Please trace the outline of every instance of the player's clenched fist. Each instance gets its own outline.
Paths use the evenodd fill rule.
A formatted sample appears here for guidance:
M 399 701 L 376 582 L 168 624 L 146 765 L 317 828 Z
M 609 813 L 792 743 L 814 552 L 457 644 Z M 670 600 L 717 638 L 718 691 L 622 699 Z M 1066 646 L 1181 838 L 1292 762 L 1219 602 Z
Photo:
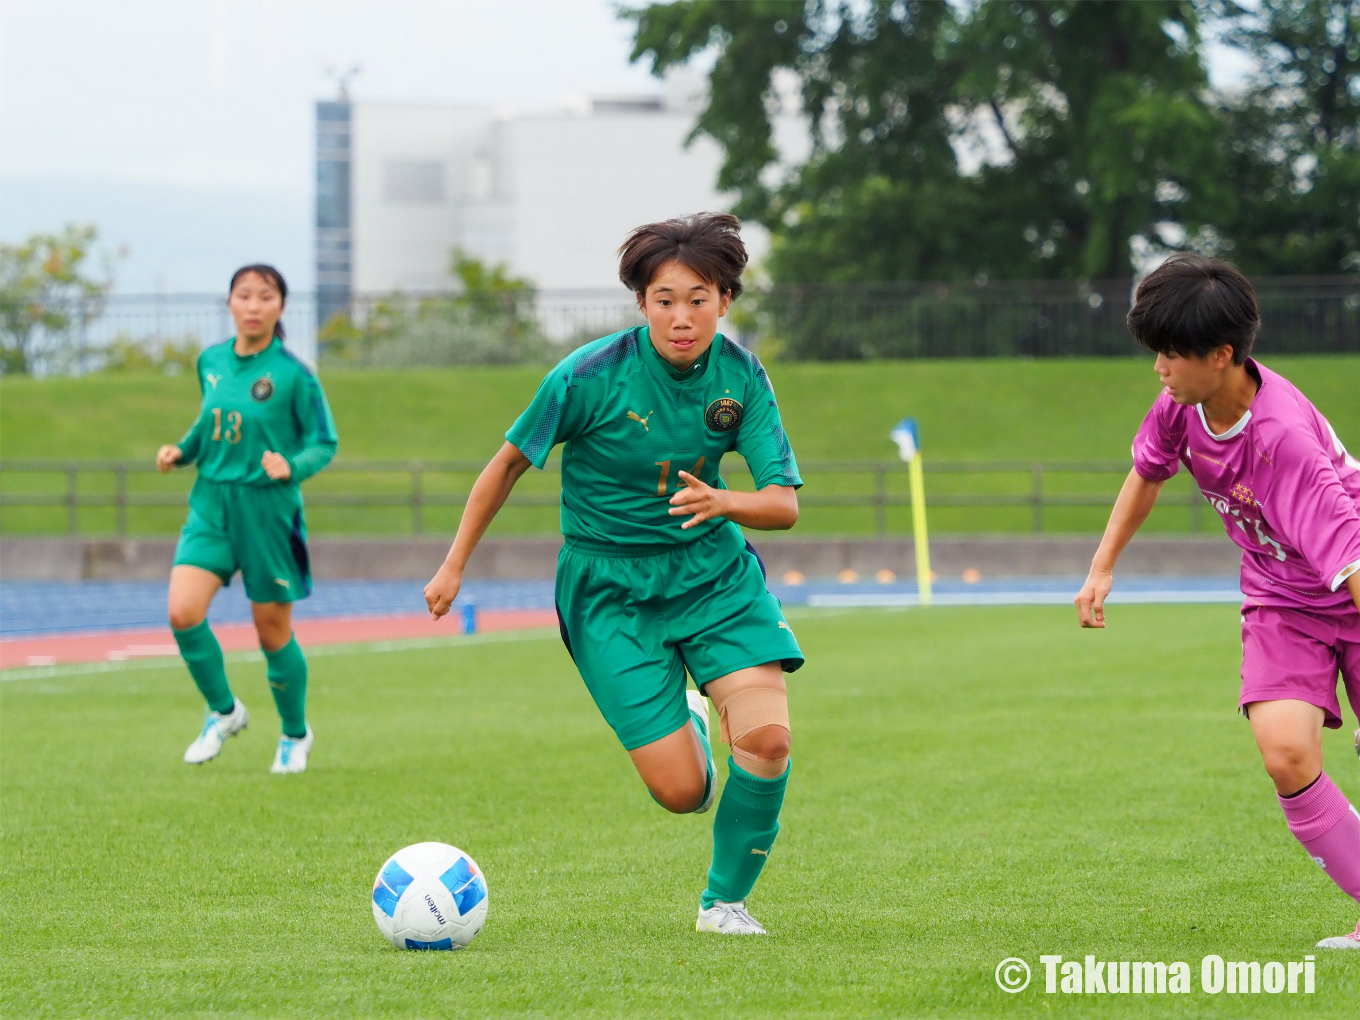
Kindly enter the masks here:
M 161 473 L 168 473 L 176 467 L 182 455 L 181 447 L 174 445 L 164 445 L 159 448 L 156 457 L 157 470 Z
M 292 477 L 291 465 L 284 456 L 276 452 L 266 450 L 262 456 L 261 465 L 267 476 L 271 479 L 277 481 L 285 481 Z
M 441 567 L 432 580 L 426 586 L 423 593 L 433 620 L 437 620 L 447 614 L 461 587 L 461 575 L 445 567 Z
M 1085 628 L 1105 628 L 1104 603 L 1112 588 L 1113 579 L 1112 571 L 1092 569 L 1083 587 L 1074 600 L 1078 609 L 1081 626 Z
M 677 474 L 686 487 L 677 492 L 669 501 L 673 508 L 668 512 L 672 516 L 694 515 L 682 525 L 682 529 L 687 529 L 711 518 L 723 515 L 724 509 L 722 501 L 728 491 L 711 487 L 686 471 L 681 470 Z

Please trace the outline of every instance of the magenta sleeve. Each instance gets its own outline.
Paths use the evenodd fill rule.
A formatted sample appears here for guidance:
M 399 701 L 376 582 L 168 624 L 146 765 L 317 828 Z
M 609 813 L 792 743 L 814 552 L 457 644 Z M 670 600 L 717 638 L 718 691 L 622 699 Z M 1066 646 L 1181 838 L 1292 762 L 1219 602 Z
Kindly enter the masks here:
M 1335 592 L 1343 582 L 1346 569 L 1360 560 L 1360 512 L 1342 485 L 1331 456 L 1308 430 L 1292 429 L 1283 435 L 1270 456 L 1269 485 L 1262 509 L 1270 523 L 1305 560 L 1326 586 Z
M 1153 403 L 1135 437 L 1132 449 L 1133 465 L 1140 477 L 1151 482 L 1163 482 L 1177 473 L 1186 442 L 1183 429 L 1173 430 L 1168 422 L 1169 412 L 1174 404 L 1168 392 L 1164 391 Z

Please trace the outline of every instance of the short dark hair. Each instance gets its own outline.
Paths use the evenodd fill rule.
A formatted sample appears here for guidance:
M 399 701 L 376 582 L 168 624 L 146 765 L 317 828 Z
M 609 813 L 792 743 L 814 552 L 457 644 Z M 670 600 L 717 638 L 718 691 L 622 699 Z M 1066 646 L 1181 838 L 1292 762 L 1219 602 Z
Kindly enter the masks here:
M 631 231 L 620 250 L 619 278 L 634 294 L 643 295 L 663 265 L 672 261 L 678 261 L 711 285 L 735 299 L 743 289 L 741 277 L 749 258 L 740 236 L 740 221 L 731 214 L 698 213 L 640 226 Z
M 282 304 L 286 306 L 288 290 L 286 282 L 280 272 L 272 266 L 267 264 L 250 264 L 240 268 L 232 275 L 229 285 L 228 293 L 229 297 L 234 290 L 236 284 L 243 275 L 252 273 L 259 276 L 272 286 L 279 292 Z M 275 323 L 273 335 L 282 341 L 285 337 L 285 329 L 281 318 Z
M 1140 344 L 1159 354 L 1203 357 L 1224 343 L 1232 346 L 1234 364 L 1243 364 L 1250 353 L 1261 325 L 1256 297 L 1250 283 L 1240 271 L 1225 261 L 1194 254 L 1176 254 L 1165 261 L 1137 285 L 1134 304 L 1127 316 L 1127 328 Z

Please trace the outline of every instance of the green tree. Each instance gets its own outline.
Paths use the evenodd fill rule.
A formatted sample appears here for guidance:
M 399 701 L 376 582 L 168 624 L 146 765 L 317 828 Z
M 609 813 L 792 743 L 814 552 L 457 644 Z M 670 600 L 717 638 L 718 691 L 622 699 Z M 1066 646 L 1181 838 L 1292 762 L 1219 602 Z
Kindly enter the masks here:
M 1205 246 L 1223 252 L 1249 272 L 1268 274 L 1328 274 L 1360 271 L 1360 1 L 1262 0 L 1248 8 L 1230 8 L 1228 39 L 1253 57 L 1257 68 L 1245 93 L 1221 98 L 1220 109 L 1228 128 L 1223 136 L 1221 160 L 1233 203 L 1230 217 L 1202 216 Z
M 489 266 L 457 249 L 451 253 L 449 268 L 461 287 L 452 293 L 413 298 L 396 291 L 367 306 L 356 322 L 338 315 L 325 324 L 319 335 L 324 357 L 350 363 L 387 366 L 410 365 L 503 364 L 545 360 L 551 350 L 536 321 L 536 289 L 529 280 L 512 277 L 504 264 Z
M 0 373 L 29 373 L 36 369 L 57 370 L 75 366 L 85 354 L 82 344 L 84 328 L 102 313 L 103 301 L 111 283 L 88 276 L 85 266 L 98 232 L 91 226 L 71 226 L 56 234 L 35 234 L 19 245 L 0 244 Z
M 739 190 L 738 214 L 762 221 L 776 236 L 770 268 L 777 281 L 823 281 L 1115 276 L 1130 272 L 1129 237 L 1154 233 L 1192 195 L 1206 206 L 1217 188 L 1218 121 L 1205 102 L 1196 8 L 1186 0 L 1109 3 L 1063 0 L 953 4 L 896 0 L 727 3 L 695 0 L 634 9 L 636 59 L 648 59 L 657 74 L 706 52 L 715 53 L 709 100 L 694 129 L 723 143 L 727 156 L 718 185 Z M 794 74 L 814 139 L 810 158 L 778 181 L 770 127 L 777 75 Z
M 776 282 L 850 282 L 990 278 L 1090 278 L 1128 275 L 1133 268 L 1130 241 L 1141 237 L 1149 249 L 1195 248 L 1227 254 L 1253 273 L 1331 273 L 1360 270 L 1360 0 L 1150 0 L 1117 3 L 1092 0 L 959 0 L 949 3 L 896 0 L 688 0 L 625 10 L 635 27 L 633 59 L 648 61 L 656 74 L 698 58 L 711 60 L 709 99 L 693 131 L 713 137 L 726 151 L 718 185 L 737 192 L 736 213 L 767 225 L 774 238 L 768 268 Z M 1208 29 L 1252 55 L 1258 68 L 1245 91 L 1216 96 L 1209 87 L 1200 39 Z M 794 167 L 782 167 L 772 139 L 772 118 L 785 100 L 779 84 L 790 79 L 813 139 L 810 155 Z

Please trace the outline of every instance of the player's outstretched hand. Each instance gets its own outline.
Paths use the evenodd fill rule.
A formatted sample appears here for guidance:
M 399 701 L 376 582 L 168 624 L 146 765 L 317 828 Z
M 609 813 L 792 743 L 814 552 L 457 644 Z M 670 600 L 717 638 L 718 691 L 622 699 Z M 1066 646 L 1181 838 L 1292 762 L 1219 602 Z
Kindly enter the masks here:
M 432 619 L 437 620 L 449 613 L 451 606 L 461 587 L 461 574 L 453 572 L 446 566 L 441 566 L 440 570 L 426 586 L 423 593 Z
M 677 492 L 669 501 L 672 507 L 669 511 L 670 516 L 694 515 L 682 524 L 682 529 L 687 529 L 713 517 L 722 516 L 724 512 L 722 501 L 727 491 L 711 487 L 686 471 L 680 470 L 677 475 L 686 487 Z
M 164 445 L 159 448 L 156 457 L 156 468 L 161 473 L 168 473 L 175 468 L 182 454 L 181 448 L 175 445 Z
M 261 465 L 268 477 L 276 481 L 285 481 L 291 478 L 291 466 L 284 456 L 273 451 L 267 451 L 262 455 Z
M 1113 582 L 1113 571 L 1092 568 L 1081 590 L 1074 600 L 1079 613 L 1080 623 L 1083 628 L 1105 628 L 1104 603 L 1112 588 Z

